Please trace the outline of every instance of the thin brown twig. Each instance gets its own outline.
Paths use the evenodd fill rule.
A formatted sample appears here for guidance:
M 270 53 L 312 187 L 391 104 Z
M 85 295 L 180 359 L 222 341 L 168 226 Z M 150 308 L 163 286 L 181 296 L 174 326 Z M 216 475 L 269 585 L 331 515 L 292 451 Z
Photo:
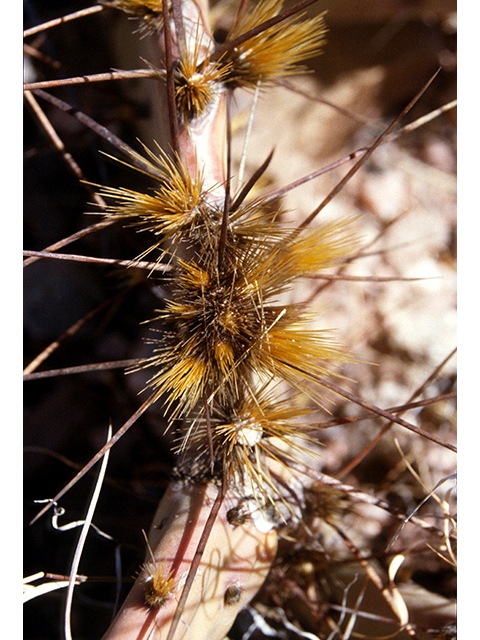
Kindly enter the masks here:
M 266 204 L 280 197 L 286 193 L 310 181 L 342 166 L 353 160 L 362 158 L 368 151 L 370 147 L 362 147 L 335 161 L 301 178 L 273 191 L 259 199 Z M 439 108 L 432 111 L 411 123 L 386 136 L 381 140 L 380 144 L 387 144 L 397 139 L 404 134 L 413 131 L 457 106 L 457 101 L 454 100 Z
M 230 207 L 230 212 L 236 211 L 240 206 L 251 190 L 260 178 L 264 173 L 268 167 L 271 161 L 273 156 L 274 151 L 273 148 L 264 162 L 255 171 L 236 196 Z
M 23 36 L 27 37 L 68 22 L 76 19 L 97 13 L 103 11 L 105 7 L 97 4 L 92 6 L 55 19 L 25 30 Z
M 440 69 L 438 69 L 402 111 L 375 141 L 362 156 L 358 161 L 337 184 L 314 210 L 298 227 L 301 229 L 309 225 L 315 218 L 332 200 L 344 187 L 350 180 L 366 162 L 377 148 L 381 145 L 401 120 L 413 107 L 421 98 L 440 72 Z
M 66 149 L 64 144 L 44 112 L 31 92 L 27 90 L 25 93 L 25 97 L 30 105 L 36 116 L 54 145 L 61 154 L 67 164 L 79 181 L 83 183 L 89 194 L 94 200 L 97 205 L 103 210 L 107 207 L 103 198 L 92 189 L 89 185 L 85 184 L 85 177 L 80 167 L 71 154 Z
M 23 372 L 24 375 L 24 380 L 33 378 L 25 377 L 33 374 L 34 371 L 66 340 L 73 335 L 90 320 L 100 313 L 101 311 L 125 296 L 126 292 L 123 291 L 113 298 L 105 301 L 87 314 L 71 326 L 58 338 L 54 341 L 32 360 Z M 44 374 L 47 372 L 42 372 L 44 375 L 40 377 L 48 377 Z
M 42 251 L 32 251 L 24 250 L 23 255 L 28 257 L 23 262 L 23 267 L 28 266 L 42 258 L 49 258 L 68 259 L 69 254 L 62 254 L 54 253 L 56 250 L 64 247 L 74 242 L 91 233 L 104 229 L 114 223 L 114 220 L 103 220 L 105 221 L 93 224 L 47 247 Z M 89 261 L 83 259 L 83 256 L 77 256 L 78 260 L 76 261 Z M 75 259 L 74 255 L 71 259 Z
M 415 402 L 410 402 L 399 406 L 389 407 L 386 411 L 393 413 L 397 413 L 425 407 L 440 402 L 454 399 L 458 396 L 456 390 L 448 393 L 442 394 Z M 308 433 L 312 435 L 318 430 L 324 430 L 335 426 L 355 424 L 356 423 L 365 420 L 370 419 L 377 414 L 370 412 L 358 416 L 347 416 L 311 425 L 308 426 L 314 430 L 314 431 Z
M 118 430 L 109 440 L 83 467 L 56 495 L 48 504 L 39 511 L 35 517 L 28 524 L 32 525 L 56 502 L 62 497 L 88 472 L 105 453 L 111 449 L 118 441 L 135 423 L 141 416 L 151 405 L 155 397 L 155 393 L 153 393 Z
M 35 95 L 49 102 L 56 107 L 69 114 L 105 140 L 114 147 L 126 155 L 133 166 L 143 173 L 154 178 L 162 179 L 163 175 L 159 172 L 156 172 L 155 168 L 151 163 L 144 161 L 138 153 L 120 138 L 113 133 L 108 129 L 74 107 L 47 92 L 40 90 L 34 90 Z
M 95 82 L 103 82 L 115 80 L 124 80 L 128 79 L 149 78 L 163 79 L 163 75 L 157 69 L 137 69 L 133 70 L 114 70 L 96 74 L 48 80 L 24 84 L 24 91 L 32 91 L 63 86 L 69 86 L 79 84 L 89 84 Z
M 156 271 L 167 272 L 172 269 L 171 265 L 154 262 L 130 260 L 125 260 L 105 258 L 100 258 L 92 256 L 73 254 L 56 253 L 53 249 L 57 246 L 63 246 L 58 243 L 42 251 L 24 250 L 23 255 L 28 257 L 37 259 L 42 258 L 62 260 L 95 264 L 101 264 L 125 267 L 130 267 L 144 269 L 151 271 Z M 26 267 L 27 260 L 23 263 Z
M 365 282 L 410 282 L 430 280 L 437 279 L 437 277 L 419 277 L 379 276 L 355 276 L 341 273 L 343 274 L 318 274 L 306 275 L 305 277 L 312 280 L 342 281 Z
M 208 517 L 201 536 L 194 556 L 179 600 L 170 627 L 166 640 L 173 640 L 191 588 L 196 575 L 204 552 L 215 521 L 226 494 L 228 482 L 224 476 L 222 483 Z
M 349 473 L 373 450 L 378 443 L 393 425 L 393 421 L 389 421 L 373 439 L 368 444 L 359 455 L 358 455 L 336 475 L 340 478 L 345 477 Z M 437 376 L 438 374 L 445 365 L 453 356 L 457 350 L 455 347 L 450 353 L 434 370 L 420 387 L 412 394 L 407 403 L 408 404 L 413 402 L 427 387 Z M 406 411 L 405 408 L 402 413 Z
M 336 394 L 349 400 L 367 409 L 372 412 L 381 416 L 433 442 L 454 452 L 457 452 L 457 448 L 453 444 L 445 442 L 434 435 L 396 416 L 391 413 L 376 406 L 362 399 L 354 394 L 323 378 L 317 380 L 322 386 L 332 391 Z
M 29 381 L 54 377 L 101 371 L 128 367 L 138 363 L 138 359 L 130 359 L 108 362 L 95 363 L 86 365 L 82 365 L 44 371 L 24 374 L 23 379 L 25 381 Z
M 40 51 L 34 47 L 24 42 L 23 47 L 24 53 L 29 56 L 56 70 L 60 70 L 63 68 L 61 63 Z
M 203 404 L 205 415 L 208 445 L 210 458 L 210 471 L 213 477 L 215 460 L 214 457 L 214 451 L 212 435 L 212 431 L 210 417 L 210 412 L 206 392 L 203 395 Z
M 304 97 L 311 101 L 318 102 L 334 109 L 346 117 L 362 125 L 371 125 L 371 120 L 364 116 L 355 113 L 347 109 L 318 96 L 313 95 L 309 92 L 297 87 L 289 81 L 285 79 L 277 79 L 276 84 L 283 87 L 289 91 L 295 93 Z
M 338 479 L 329 475 L 325 474 L 290 457 L 285 457 L 280 454 L 277 456 L 288 467 L 297 471 L 326 486 L 332 487 L 341 492 L 347 495 L 352 499 L 361 503 L 371 505 L 383 510 L 401 520 L 404 521 L 407 517 L 403 511 L 391 504 L 386 500 L 361 490 Z M 438 537 L 443 537 L 443 531 L 427 523 L 419 517 L 409 517 L 409 520 L 414 524 Z
M 218 268 L 220 269 L 223 262 L 226 243 L 231 201 L 230 195 L 231 187 L 231 156 L 232 150 L 231 127 L 230 107 L 231 95 L 229 92 L 226 99 L 226 152 L 227 156 L 226 161 L 227 178 L 225 184 L 225 189 L 224 204 L 218 249 Z
M 382 254 L 382 251 L 368 252 L 367 249 L 377 243 L 385 234 L 388 229 L 400 220 L 406 215 L 406 211 L 404 211 L 384 225 L 376 236 L 365 245 L 360 248 L 337 268 L 335 278 L 331 280 L 327 278 L 326 281 L 320 284 L 315 288 L 305 302 L 309 304 L 322 292 L 332 285 L 335 279 L 350 279 L 344 273 L 347 265 L 359 258 Z M 396 280 L 397 276 L 393 279 Z
M 163 21 L 164 27 L 163 33 L 164 37 L 165 53 L 166 84 L 168 108 L 168 117 L 170 129 L 171 141 L 172 149 L 175 154 L 179 152 L 179 129 L 175 95 L 174 66 L 171 27 L 169 15 L 169 8 L 167 2 L 162 2 Z

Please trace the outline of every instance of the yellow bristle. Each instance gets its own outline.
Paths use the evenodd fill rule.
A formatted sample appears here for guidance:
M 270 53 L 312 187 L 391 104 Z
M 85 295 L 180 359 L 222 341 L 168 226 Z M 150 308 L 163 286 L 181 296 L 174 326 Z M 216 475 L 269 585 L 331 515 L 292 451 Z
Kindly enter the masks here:
M 192 172 L 177 159 L 172 161 L 162 150 L 157 156 L 147 148 L 146 151 L 153 162 L 142 158 L 143 162 L 152 166 L 152 175 L 161 175 L 162 179 L 159 186 L 153 190 L 151 195 L 124 188 L 100 187 L 100 194 L 116 200 L 115 204 L 109 205 L 106 210 L 106 216 L 111 219 L 120 220 L 129 220 L 131 224 L 160 237 L 160 241 L 152 246 L 139 257 L 143 257 L 152 251 L 158 249 L 162 242 L 173 245 L 181 240 L 202 232 L 209 217 L 219 218 L 220 214 L 210 201 L 210 193 L 212 189 L 204 189 L 202 175 L 197 172 L 195 167 Z M 165 253 L 161 252 L 159 260 Z
M 164 606 L 167 600 L 171 597 L 174 587 L 174 581 L 171 573 L 167 574 L 162 568 L 161 565 L 157 565 L 152 562 L 144 564 L 143 569 L 146 575 L 144 582 L 144 594 L 145 604 L 152 609 L 159 609 Z
M 230 64 L 219 65 L 221 64 L 211 61 L 209 51 L 200 62 L 200 39 L 192 54 L 187 53 L 182 56 L 174 72 L 175 96 L 177 109 L 183 120 L 184 127 L 188 127 L 188 122 L 203 115 L 218 94 L 224 90 L 221 83 L 227 76 L 230 70 Z
M 128 15 L 143 19 L 144 23 L 139 30 L 153 31 L 158 31 L 162 28 L 163 22 L 163 4 L 162 0 L 100 0 L 101 4 L 121 10 Z
M 359 240 L 352 228 L 356 218 L 349 218 L 325 224 L 313 230 L 302 231 L 287 248 L 289 269 L 297 277 L 314 273 L 333 266 L 338 266 L 348 256 L 359 246 Z
M 309 318 L 300 305 L 278 307 L 278 299 L 296 278 L 333 264 L 346 256 L 354 244 L 350 221 L 327 224 L 315 230 L 298 233 L 284 231 L 271 238 L 267 234 L 269 227 L 256 229 L 256 233 L 242 234 L 243 223 L 239 219 L 227 235 L 227 250 L 223 265 L 219 269 L 215 251 L 215 239 L 220 233 L 220 220 L 212 223 L 212 238 L 198 241 L 195 260 L 187 261 L 180 260 L 172 275 L 171 297 L 157 317 L 168 325 L 168 337 L 160 341 L 152 356 L 139 364 L 136 368 L 150 367 L 159 369 L 148 384 L 156 390 L 155 398 L 165 394 L 167 407 L 177 403 L 173 413 L 174 418 L 185 418 L 202 398 L 208 398 L 211 406 L 218 402 L 231 402 L 240 387 L 248 385 L 252 375 L 264 379 L 274 376 L 295 388 L 307 390 L 311 382 L 328 373 L 327 362 L 343 362 L 353 360 L 331 341 L 325 332 L 309 330 Z
M 226 58 L 231 64 L 230 82 L 235 85 L 254 87 L 259 83 L 268 84 L 279 78 L 299 73 L 303 68 L 298 64 L 318 53 L 325 40 L 326 27 L 322 15 L 298 23 L 298 15 L 268 28 L 227 53 Z M 227 37 L 227 43 L 279 14 L 283 4 L 282 0 L 264 0 L 255 5 L 254 8 L 233 25 Z
M 271 369 L 272 373 L 300 389 L 306 389 L 305 381 L 318 382 L 318 377 L 334 373 L 324 364 L 328 362 L 333 363 L 353 361 L 353 357 L 346 353 L 325 335 L 317 331 L 310 331 L 302 325 L 302 318 L 295 313 L 284 316 L 267 334 L 262 344 L 261 360 L 265 367 Z
M 234 368 L 235 360 L 233 350 L 229 344 L 225 342 L 219 342 L 215 345 L 214 358 L 220 371 L 226 379 L 230 376 L 233 366 Z
M 159 362 L 165 363 L 162 369 L 149 380 L 148 384 L 156 389 L 155 399 L 157 399 L 165 393 L 167 397 L 166 405 L 168 409 L 175 401 L 181 401 L 182 414 L 186 414 L 193 409 L 202 396 L 209 380 L 207 363 L 201 358 L 191 355 L 182 354 L 175 359 L 175 352 L 160 351 L 161 355 L 152 357 L 151 364 L 158 366 Z M 142 366 L 149 365 L 148 360 Z
M 163 607 L 172 594 L 174 587 L 173 570 L 168 573 L 163 563 L 156 560 L 153 553 L 146 535 L 143 531 L 149 555 L 151 559 L 142 566 L 143 580 L 143 588 L 145 604 L 152 609 L 159 609 Z
M 194 290 L 202 290 L 210 284 L 210 276 L 206 271 L 194 263 L 193 262 L 189 263 L 179 260 L 179 264 L 183 267 L 183 269 L 180 275 L 180 279 L 185 286 Z

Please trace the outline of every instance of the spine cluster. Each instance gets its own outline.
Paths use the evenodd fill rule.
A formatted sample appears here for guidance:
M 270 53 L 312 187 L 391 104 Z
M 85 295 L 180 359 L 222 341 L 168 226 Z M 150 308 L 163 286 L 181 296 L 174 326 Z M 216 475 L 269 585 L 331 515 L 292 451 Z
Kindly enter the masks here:
M 282 18 L 282 1 L 265 0 L 239 12 L 223 44 L 205 40 L 205 25 L 185 19 L 182 37 L 176 36 L 174 75 L 175 103 L 170 105 L 179 132 L 179 146 L 170 157 L 163 151 L 146 154 L 157 183 L 149 194 L 104 187 L 102 194 L 115 198 L 106 215 L 132 223 L 152 237 L 150 252 L 157 261 L 168 261 L 171 267 L 165 287 L 170 291 L 164 307 L 151 322 L 161 329 L 160 337 L 153 338 L 153 354 L 135 366 L 152 371 L 148 385 L 154 392 L 152 401 L 163 402 L 178 439 L 178 449 L 190 469 L 192 459 L 199 474 L 217 476 L 226 485 L 247 486 L 263 504 L 276 500 L 264 463 L 265 456 L 276 456 L 276 442 L 300 435 L 299 417 L 306 409 L 299 409 L 292 397 L 305 392 L 318 403 L 322 376 L 329 374 L 329 364 L 350 359 L 334 342 L 327 331 L 311 330 L 309 310 L 300 304 L 282 304 L 282 297 L 300 278 L 342 262 L 355 245 L 351 219 L 317 226 L 314 230 L 281 228 L 277 212 L 266 207 L 260 198 L 249 198 L 250 183 L 232 194 L 228 163 L 223 157 L 229 122 L 217 105 L 238 87 L 268 86 L 278 78 L 299 72 L 299 63 L 318 52 L 324 40 L 325 27 L 322 16 L 302 21 L 298 15 Z M 214 124 L 201 129 L 218 132 L 213 155 L 201 158 L 196 130 L 209 118 Z M 152 20 L 152 3 L 144 6 L 136 2 L 119 4 Z M 218 174 L 218 165 L 227 166 L 224 181 L 213 182 L 210 176 Z M 276 392 L 279 382 L 285 383 L 291 392 L 279 399 Z M 159 25 L 164 8 L 157 2 Z

